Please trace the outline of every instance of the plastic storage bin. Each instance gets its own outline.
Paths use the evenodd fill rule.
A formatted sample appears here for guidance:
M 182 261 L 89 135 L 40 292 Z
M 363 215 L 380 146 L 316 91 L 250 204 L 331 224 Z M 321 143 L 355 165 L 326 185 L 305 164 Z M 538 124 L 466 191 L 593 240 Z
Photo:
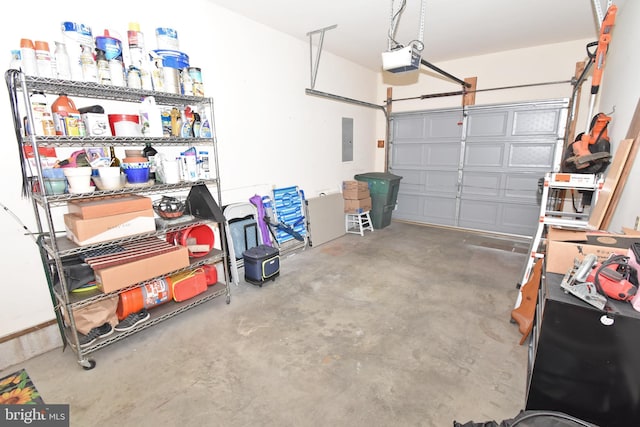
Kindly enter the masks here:
M 374 172 L 360 174 L 353 176 L 356 180 L 368 183 L 372 201 L 371 218 L 374 229 L 379 229 L 390 225 L 392 214 L 396 204 L 401 177 L 390 173 Z

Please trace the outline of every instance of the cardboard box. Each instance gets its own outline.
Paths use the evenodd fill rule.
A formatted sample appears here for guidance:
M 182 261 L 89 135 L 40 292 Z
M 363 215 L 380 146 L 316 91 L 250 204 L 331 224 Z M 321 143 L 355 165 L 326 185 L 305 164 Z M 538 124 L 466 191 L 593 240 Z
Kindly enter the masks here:
M 96 218 L 84 219 L 74 214 L 65 214 L 64 219 L 67 237 L 75 243 L 81 246 L 88 245 L 137 234 L 154 231 L 156 231 L 153 210 L 144 210 Z
M 596 255 L 599 263 L 605 260 L 613 253 L 627 256 L 628 250 L 632 243 L 640 241 L 640 237 L 633 237 L 626 235 L 616 234 L 597 231 L 569 230 L 550 227 L 547 235 L 546 268 L 547 272 L 562 274 L 566 274 L 568 270 L 574 266 L 574 259 L 583 260 L 585 255 L 590 254 Z
M 188 248 L 181 246 L 175 246 L 168 251 L 153 255 L 130 262 L 94 271 L 95 272 L 97 287 L 105 293 L 112 292 L 149 279 L 167 274 L 179 269 L 187 267 L 189 263 Z
M 344 199 L 344 213 L 362 213 L 371 210 L 372 206 L 372 201 L 370 197 L 367 198 L 354 200 L 350 199 Z
M 343 181 L 342 188 L 343 190 L 360 189 L 364 190 L 369 188 L 369 184 L 367 182 L 363 181 L 351 180 L 346 180 L 348 181 Z
M 368 188 L 363 189 L 361 188 L 351 188 L 343 190 L 343 199 L 348 200 L 358 200 L 363 199 L 370 198 L 370 192 Z
M 129 195 L 109 196 L 78 200 L 74 200 L 67 202 L 68 212 L 83 219 L 88 219 L 97 218 L 120 214 L 149 210 L 153 211 L 151 198 L 133 194 Z

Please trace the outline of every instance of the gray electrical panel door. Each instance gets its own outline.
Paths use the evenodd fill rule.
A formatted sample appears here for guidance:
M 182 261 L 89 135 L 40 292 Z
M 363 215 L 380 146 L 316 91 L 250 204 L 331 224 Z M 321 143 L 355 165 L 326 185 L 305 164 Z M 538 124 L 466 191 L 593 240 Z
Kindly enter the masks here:
M 482 231 L 528 236 L 535 232 L 539 213 L 538 197 L 538 181 L 548 171 L 556 170 L 562 148 L 567 111 L 567 100 L 557 100 L 516 104 L 470 107 L 463 113 L 461 109 L 441 110 L 393 114 L 392 119 L 391 173 L 402 176 L 394 218 L 430 224 L 451 226 Z

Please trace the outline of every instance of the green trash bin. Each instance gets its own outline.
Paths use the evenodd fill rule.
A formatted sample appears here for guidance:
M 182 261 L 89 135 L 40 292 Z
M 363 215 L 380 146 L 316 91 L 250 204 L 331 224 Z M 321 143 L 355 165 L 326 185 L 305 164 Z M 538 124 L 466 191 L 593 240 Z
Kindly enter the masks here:
M 392 213 L 396 204 L 400 181 L 403 177 L 389 173 L 375 172 L 359 174 L 354 176 L 355 180 L 366 182 L 368 183 L 372 201 L 371 219 L 374 229 L 379 229 L 390 225 Z

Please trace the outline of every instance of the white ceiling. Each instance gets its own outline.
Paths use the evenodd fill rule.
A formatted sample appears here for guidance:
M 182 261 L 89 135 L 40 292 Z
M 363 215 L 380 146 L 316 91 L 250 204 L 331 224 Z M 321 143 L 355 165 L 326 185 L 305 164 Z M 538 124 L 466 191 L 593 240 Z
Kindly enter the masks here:
M 424 40 L 425 46 L 422 58 L 434 64 L 443 61 L 508 50 L 573 40 L 592 38 L 597 41 L 599 26 L 592 0 L 427 0 L 426 5 Z M 388 33 L 390 25 L 392 0 L 208 0 L 260 23 L 308 42 L 307 33 L 336 24 L 336 29 L 326 31 L 323 49 L 373 70 L 381 70 L 381 53 L 388 49 Z M 406 46 L 419 35 L 421 0 L 409 0 L 398 24 L 395 40 Z M 602 11 L 606 12 L 608 0 L 599 0 Z M 402 0 L 396 0 L 392 3 L 396 11 Z M 619 9 L 625 0 L 616 0 Z M 320 37 L 316 35 L 313 40 L 315 47 Z

